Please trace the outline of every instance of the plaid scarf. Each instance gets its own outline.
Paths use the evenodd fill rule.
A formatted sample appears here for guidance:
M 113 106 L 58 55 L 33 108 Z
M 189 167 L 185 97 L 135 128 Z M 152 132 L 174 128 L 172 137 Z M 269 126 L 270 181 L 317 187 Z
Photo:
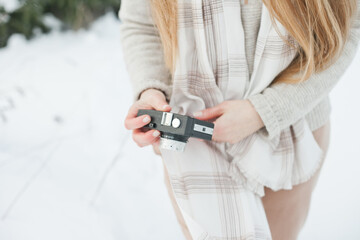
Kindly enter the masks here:
M 193 239 L 272 239 L 261 200 L 265 186 L 274 190 L 289 189 L 294 185 L 307 181 L 321 165 L 323 152 L 316 142 L 305 120 L 301 119 L 272 139 L 268 139 L 264 128 L 236 144 L 205 142 L 190 139 L 183 154 L 161 149 L 164 162 L 169 174 L 171 186 L 176 199 Z M 170 103 L 174 112 L 191 115 L 193 112 L 214 106 L 226 100 L 245 99 L 264 90 L 282 70 L 288 66 L 296 54 L 281 38 L 272 24 L 267 8 L 263 5 L 260 28 L 257 40 L 253 73 L 250 78 L 245 52 L 244 33 L 241 18 L 240 0 L 178 0 L 178 23 L 179 53 L 175 72 L 173 78 L 173 91 Z M 281 34 L 291 39 L 282 25 L 276 22 Z

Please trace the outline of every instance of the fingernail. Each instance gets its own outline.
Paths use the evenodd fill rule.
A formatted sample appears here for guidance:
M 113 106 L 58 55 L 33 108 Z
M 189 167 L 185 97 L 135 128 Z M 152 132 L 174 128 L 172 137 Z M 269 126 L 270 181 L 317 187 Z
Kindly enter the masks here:
M 163 108 L 164 109 L 166 109 L 171 106 L 168 105 L 164 105 Z
M 150 118 L 147 116 L 143 118 L 143 122 L 146 123 L 150 121 Z
M 196 117 L 202 116 L 202 112 L 200 110 L 199 112 L 196 112 L 192 115 Z
M 153 133 L 153 137 L 158 137 L 160 134 L 160 132 L 158 131 L 154 131 Z

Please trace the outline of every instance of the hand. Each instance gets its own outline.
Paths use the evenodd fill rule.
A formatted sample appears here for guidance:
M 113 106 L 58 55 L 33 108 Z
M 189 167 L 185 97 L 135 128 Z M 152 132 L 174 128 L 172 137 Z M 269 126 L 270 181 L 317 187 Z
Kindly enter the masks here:
M 148 115 L 144 115 L 137 117 L 138 109 L 152 109 L 156 110 L 170 112 L 171 108 L 166 101 L 165 95 L 161 91 L 154 89 L 147 89 L 140 95 L 140 99 L 133 104 L 130 108 L 124 123 L 126 129 L 134 131 L 132 133 L 133 139 L 139 147 L 143 147 L 152 144 L 155 152 L 158 147 L 159 143 L 159 138 L 160 132 L 157 130 L 145 130 L 139 129 L 151 121 L 151 117 Z
M 214 122 L 214 130 L 212 140 L 219 142 L 227 142 L 233 144 L 238 142 L 262 128 L 264 124 L 259 115 L 249 100 L 232 100 L 228 101 L 225 101 L 222 103 L 211 108 L 206 109 L 199 112 L 194 113 L 194 117 L 200 120 L 210 121 L 216 118 Z

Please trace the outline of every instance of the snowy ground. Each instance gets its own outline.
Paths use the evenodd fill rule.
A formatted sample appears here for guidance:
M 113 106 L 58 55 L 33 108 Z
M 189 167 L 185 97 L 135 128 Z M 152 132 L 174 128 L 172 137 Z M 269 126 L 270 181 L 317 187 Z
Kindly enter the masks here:
M 27 43 L 21 36 L 13 36 L 7 48 L 0 50 L 0 240 L 67 240 L 154 239 L 158 240 L 183 239 L 164 185 L 161 159 L 153 155 L 151 148 L 138 148 L 132 141 L 129 133 L 123 128 L 123 121 L 131 100 L 131 89 L 122 58 L 118 29 L 119 23 L 113 15 L 107 15 L 95 23 L 90 31 L 60 33 L 56 31 L 48 35 L 42 35 Z M 333 92 L 332 139 L 330 150 L 315 192 L 309 218 L 300 239 L 325 239 L 329 240 L 346 239 L 360 239 L 360 161 L 360 147 L 359 143 L 360 123 L 359 97 L 360 57 L 359 53 L 353 64 Z

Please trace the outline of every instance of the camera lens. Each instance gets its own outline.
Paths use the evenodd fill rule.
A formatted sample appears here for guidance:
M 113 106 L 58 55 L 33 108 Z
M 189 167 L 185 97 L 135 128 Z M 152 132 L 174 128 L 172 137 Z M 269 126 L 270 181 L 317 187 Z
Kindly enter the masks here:
M 189 137 L 165 133 L 163 133 L 160 138 L 160 147 L 164 149 L 177 151 L 179 152 L 183 152 L 185 151 L 185 147 Z

